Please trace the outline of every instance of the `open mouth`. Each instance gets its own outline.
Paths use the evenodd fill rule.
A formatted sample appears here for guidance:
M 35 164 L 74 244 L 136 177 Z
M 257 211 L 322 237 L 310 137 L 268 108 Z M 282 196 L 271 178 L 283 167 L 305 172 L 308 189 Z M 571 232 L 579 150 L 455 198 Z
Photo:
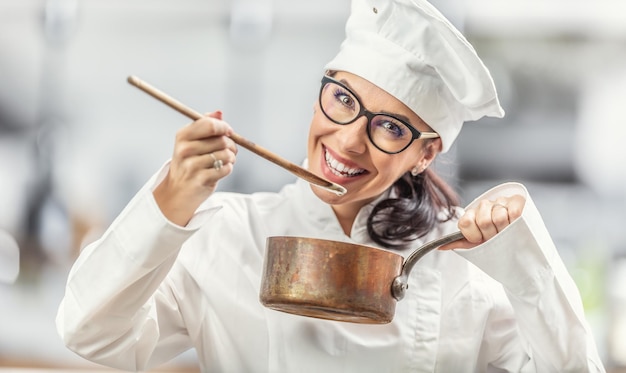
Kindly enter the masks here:
M 365 169 L 357 168 L 352 168 L 347 166 L 333 157 L 326 149 L 325 151 L 325 160 L 328 167 L 330 171 L 334 174 L 338 176 L 345 177 L 354 177 L 365 173 L 366 171 Z

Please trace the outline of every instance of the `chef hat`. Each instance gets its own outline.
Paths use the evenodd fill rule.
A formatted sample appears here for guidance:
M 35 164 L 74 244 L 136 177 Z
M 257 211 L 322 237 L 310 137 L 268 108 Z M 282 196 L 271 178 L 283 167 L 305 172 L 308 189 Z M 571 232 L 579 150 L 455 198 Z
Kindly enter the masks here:
M 444 152 L 450 148 L 465 121 L 477 120 L 484 116 L 503 117 L 504 111 L 500 106 L 494 84 L 489 72 L 473 48 L 460 32 L 435 8 L 425 0 L 353 0 L 351 12 L 346 25 L 346 38 L 341 45 L 340 51 L 326 66 L 326 70 L 346 71 L 364 78 L 403 102 L 441 136 Z

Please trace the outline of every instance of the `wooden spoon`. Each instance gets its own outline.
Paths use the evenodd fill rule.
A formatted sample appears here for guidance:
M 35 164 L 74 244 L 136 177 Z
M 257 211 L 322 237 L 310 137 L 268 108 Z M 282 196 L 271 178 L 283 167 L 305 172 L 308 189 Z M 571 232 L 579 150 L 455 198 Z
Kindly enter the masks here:
M 330 191 L 340 196 L 344 195 L 347 191 L 345 187 L 321 178 L 307 170 L 295 164 L 248 140 L 236 133 L 232 133 L 230 137 L 235 143 L 287 170 L 297 176 L 314 185 Z M 202 115 L 147 83 L 134 76 L 129 76 L 127 80 L 132 85 L 138 88 L 186 116 L 194 120 L 202 118 Z

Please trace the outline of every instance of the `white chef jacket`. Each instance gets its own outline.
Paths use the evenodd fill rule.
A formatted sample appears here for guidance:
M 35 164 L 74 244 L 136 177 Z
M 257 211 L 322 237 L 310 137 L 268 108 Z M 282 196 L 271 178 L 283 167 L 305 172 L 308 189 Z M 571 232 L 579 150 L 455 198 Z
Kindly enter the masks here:
M 175 225 L 162 215 L 151 192 L 167 172 L 167 165 L 143 187 L 101 238 L 84 249 L 71 270 L 57 317 L 57 328 L 67 347 L 89 360 L 120 369 L 134 371 L 149 369 L 169 360 L 188 349 L 195 347 L 202 372 L 378 372 L 604 372 L 590 329 L 585 320 L 579 292 L 563 264 L 535 206 L 522 184 L 505 183 L 484 194 L 480 199 L 521 194 L 528 198 L 522 216 L 485 244 L 469 250 L 433 251 L 417 262 L 410 275 L 406 297 L 397 303 L 393 321 L 383 325 L 356 324 L 288 314 L 264 308 L 258 300 L 265 244 L 267 236 L 289 236 L 314 237 L 374 246 L 365 229 L 372 203 L 361 210 L 348 237 L 343 232 L 330 206 L 319 200 L 303 180 L 286 186 L 278 193 L 215 193 L 200 207 L 186 228 Z M 415 242 L 414 247 L 457 230 L 455 221 L 440 224 L 425 237 Z

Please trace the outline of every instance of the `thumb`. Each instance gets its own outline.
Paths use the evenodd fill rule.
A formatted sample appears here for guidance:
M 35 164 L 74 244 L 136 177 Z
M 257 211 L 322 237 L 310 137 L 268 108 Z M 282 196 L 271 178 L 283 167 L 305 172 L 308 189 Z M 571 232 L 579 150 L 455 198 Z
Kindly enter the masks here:
M 221 110 L 216 110 L 216 111 L 204 114 L 206 115 L 212 118 L 213 118 L 217 119 L 222 120 L 223 114 Z

